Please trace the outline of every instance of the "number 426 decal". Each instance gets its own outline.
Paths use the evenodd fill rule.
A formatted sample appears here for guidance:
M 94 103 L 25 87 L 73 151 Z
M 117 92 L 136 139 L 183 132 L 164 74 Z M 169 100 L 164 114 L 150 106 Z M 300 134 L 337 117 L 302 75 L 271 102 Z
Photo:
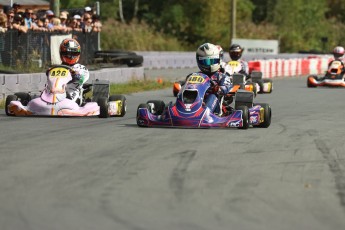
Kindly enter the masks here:
M 63 77 L 67 77 L 68 75 L 68 70 L 64 68 L 54 68 L 50 70 L 49 73 L 50 77 L 54 77 L 58 78 Z

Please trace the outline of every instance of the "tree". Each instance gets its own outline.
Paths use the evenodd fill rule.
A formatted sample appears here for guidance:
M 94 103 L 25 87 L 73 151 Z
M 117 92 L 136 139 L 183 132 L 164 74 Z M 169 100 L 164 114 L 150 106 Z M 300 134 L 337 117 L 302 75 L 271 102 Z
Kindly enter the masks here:
M 276 26 L 281 37 L 280 41 L 281 49 L 286 52 L 296 52 L 300 50 L 321 49 L 322 46 L 320 38 L 327 34 L 325 20 L 325 13 L 327 9 L 326 1 L 322 0 L 315 0 L 311 1 L 307 0 L 292 0 L 288 1 L 284 0 L 278 0 L 274 10 L 274 16 L 273 21 Z

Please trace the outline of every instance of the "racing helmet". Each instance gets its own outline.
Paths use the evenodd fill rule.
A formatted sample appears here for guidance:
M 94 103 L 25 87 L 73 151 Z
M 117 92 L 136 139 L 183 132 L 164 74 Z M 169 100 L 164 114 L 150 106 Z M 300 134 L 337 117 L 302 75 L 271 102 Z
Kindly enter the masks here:
M 79 43 L 74 39 L 70 38 L 66 38 L 61 42 L 59 50 L 61 59 L 64 64 L 72 65 L 76 64 L 79 60 L 81 51 L 81 47 Z
M 345 52 L 344 47 L 340 46 L 338 46 L 333 49 L 333 54 L 335 59 L 340 58 L 344 55 Z
M 198 47 L 196 54 L 196 59 L 199 69 L 203 72 L 207 74 L 210 74 L 215 72 L 219 70 L 220 68 L 220 52 L 218 48 L 213 44 L 209 43 L 205 43 Z
M 238 44 L 232 44 L 229 49 L 229 54 L 231 59 L 236 61 L 237 60 L 241 58 L 242 54 L 242 52 L 245 50 Z

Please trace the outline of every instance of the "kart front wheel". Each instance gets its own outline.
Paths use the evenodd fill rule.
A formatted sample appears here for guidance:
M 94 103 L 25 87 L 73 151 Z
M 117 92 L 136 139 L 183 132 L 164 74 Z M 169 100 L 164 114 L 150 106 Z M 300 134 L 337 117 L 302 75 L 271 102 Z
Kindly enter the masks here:
M 15 101 L 19 98 L 15 95 L 9 95 L 6 97 L 5 106 L 5 112 L 7 116 L 14 116 L 14 114 L 11 114 L 8 109 L 8 107 L 11 101 Z
M 238 106 L 237 110 L 241 110 L 242 112 L 242 127 L 237 127 L 240 129 L 248 129 L 249 127 L 249 110 L 247 106 L 240 105 L 242 106 Z
M 307 79 L 307 87 L 310 88 L 316 88 L 317 86 L 311 83 L 312 79 L 316 79 L 315 76 L 309 76 Z
M 139 110 L 142 109 L 148 109 L 149 105 L 148 107 L 148 104 L 144 103 L 141 104 L 140 103 L 137 109 L 137 113 L 136 117 L 137 125 L 140 127 L 148 127 L 147 123 L 141 119 L 139 119 Z
M 15 94 L 20 102 L 21 102 L 23 106 L 27 106 L 28 103 L 31 99 L 31 97 L 29 93 L 21 92 L 17 92 L 19 93 L 15 93 Z
M 150 112 L 155 115 L 161 115 L 163 113 L 165 106 L 165 105 L 164 101 L 158 100 L 151 100 L 147 101 L 147 102 L 149 109 Z

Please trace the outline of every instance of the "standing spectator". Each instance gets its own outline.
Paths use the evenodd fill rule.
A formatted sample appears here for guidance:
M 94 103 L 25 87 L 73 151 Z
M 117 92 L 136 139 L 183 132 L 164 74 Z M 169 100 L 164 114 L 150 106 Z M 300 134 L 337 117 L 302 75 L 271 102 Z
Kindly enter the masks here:
M 32 17 L 33 11 L 32 9 L 27 9 L 25 10 L 25 14 L 24 21 L 25 25 L 28 29 L 32 29 L 33 27 Z
M 14 15 L 14 20 L 12 24 L 13 25 L 13 29 L 15 29 L 19 31 L 20 32 L 22 32 L 27 33 L 28 29 L 25 25 L 23 16 L 19 13 L 18 13 Z
M 12 7 L 14 12 L 14 14 L 20 13 L 19 12 L 19 8 L 20 10 L 21 5 L 17 3 L 13 3 Z
M 100 20 L 99 15 L 94 14 L 92 17 L 93 23 L 93 32 L 101 32 L 102 26 L 102 24 Z
M 81 16 L 77 14 L 73 16 L 72 20 L 69 25 L 72 29 L 72 30 L 77 31 L 82 31 L 81 26 Z
M 66 12 L 61 12 L 60 14 L 60 18 L 61 22 L 60 24 L 64 32 L 68 32 L 72 30 L 68 25 L 67 27 L 67 23 L 68 17 Z
M 7 16 L 7 29 L 13 29 L 13 24 L 12 26 L 14 19 L 14 13 L 13 9 L 12 9 L 8 11 Z
M 39 31 L 48 31 L 48 30 L 44 25 L 44 23 L 46 19 L 45 17 L 42 17 L 38 19 L 37 22 L 37 27 L 34 28 L 34 30 Z M 49 22 L 47 18 L 47 20 L 47 25 Z
M 0 13 L 0 33 L 5 33 L 7 30 L 7 15 L 3 13 Z
M 92 19 L 90 14 L 86 13 L 85 13 L 83 17 L 83 21 L 81 25 L 82 30 L 84 33 L 87 32 L 92 32 L 93 28 Z
M 52 27 L 52 19 L 53 19 L 55 15 L 53 11 L 49 10 L 47 10 L 46 13 L 46 17 L 49 21 L 50 27 Z
M 84 18 L 84 15 L 87 14 L 89 14 L 92 18 L 93 13 L 92 8 L 88 6 L 87 5 L 84 9 L 84 14 L 83 14 L 82 18 Z

